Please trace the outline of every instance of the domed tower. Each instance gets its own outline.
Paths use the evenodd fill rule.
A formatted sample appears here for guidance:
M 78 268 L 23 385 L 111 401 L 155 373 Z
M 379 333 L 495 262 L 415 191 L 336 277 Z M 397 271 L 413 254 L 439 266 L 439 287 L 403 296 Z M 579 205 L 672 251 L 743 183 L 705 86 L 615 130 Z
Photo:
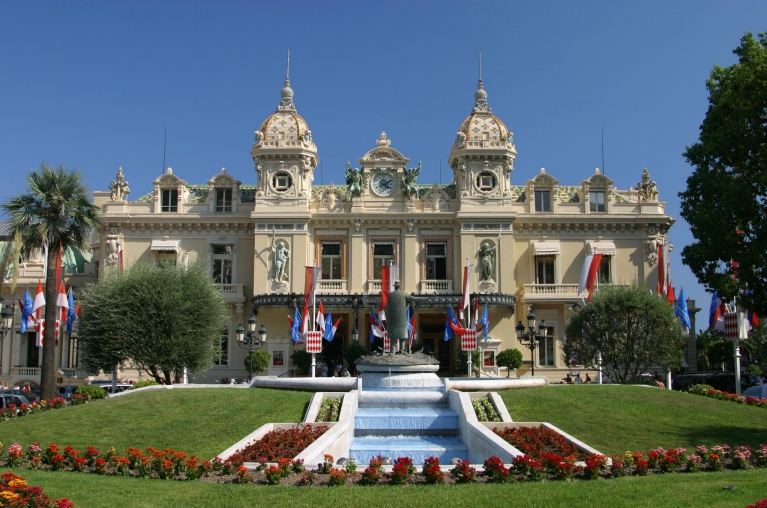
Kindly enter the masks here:
M 290 86 L 289 71 L 289 51 L 288 54 L 288 69 L 284 87 L 281 91 L 281 100 L 274 114 L 266 118 L 255 133 L 255 140 L 250 153 L 253 159 L 257 176 L 256 207 L 265 206 L 289 206 L 307 208 L 311 191 L 311 183 L 314 179 L 313 172 L 319 161 L 317 149 L 306 121 L 298 114 L 293 102 L 294 92 Z
M 453 182 L 456 186 L 456 192 L 460 199 L 462 210 L 469 206 L 492 205 L 510 204 L 510 175 L 513 169 L 513 163 L 517 153 L 513 140 L 513 134 L 499 118 L 493 115 L 487 101 L 487 96 L 481 76 L 481 62 L 478 90 L 474 93 L 475 103 L 471 113 L 462 123 L 450 152 L 449 163 L 454 171 Z

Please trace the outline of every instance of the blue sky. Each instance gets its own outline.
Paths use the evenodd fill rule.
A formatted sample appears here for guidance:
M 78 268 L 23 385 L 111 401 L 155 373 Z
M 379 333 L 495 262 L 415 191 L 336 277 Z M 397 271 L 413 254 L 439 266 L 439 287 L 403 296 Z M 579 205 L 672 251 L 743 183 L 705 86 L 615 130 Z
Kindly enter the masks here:
M 256 182 L 250 152 L 254 132 L 277 105 L 285 73 L 285 52 L 291 49 L 291 79 L 298 111 L 309 122 L 322 162 L 315 174 L 315 183 L 343 182 L 345 161 L 355 161 L 373 146 L 381 125 L 400 152 L 425 166 L 418 183 L 440 181 L 448 184 L 452 175 L 446 161 L 457 129 L 472 105 L 477 79 L 477 51 L 483 54 L 483 78 L 492 110 L 514 133 L 518 153 L 511 184 L 520 185 L 544 168 L 566 185 L 577 185 L 601 166 L 601 133 L 604 128 L 605 171 L 622 190 L 636 184 L 647 166 L 671 215 L 679 219 L 671 232 L 674 284 L 707 308 L 708 298 L 680 259 L 681 247 L 692 241 L 688 226 L 679 217 L 678 197 L 691 170 L 680 154 L 695 140 L 707 107 L 706 80 L 714 64 L 729 65 L 736 61 L 732 52 L 745 32 L 767 31 L 767 3 L 754 1 L 536 2 L 431 1 L 329 2 L 1 2 L 0 9 L 0 169 L 2 176 L 1 202 L 23 189 L 25 172 L 43 162 L 79 167 L 91 189 L 104 189 L 122 165 L 135 199 L 148 192 L 163 166 L 163 131 L 167 127 L 167 165 L 189 183 L 204 183 L 222 167 L 245 184 Z

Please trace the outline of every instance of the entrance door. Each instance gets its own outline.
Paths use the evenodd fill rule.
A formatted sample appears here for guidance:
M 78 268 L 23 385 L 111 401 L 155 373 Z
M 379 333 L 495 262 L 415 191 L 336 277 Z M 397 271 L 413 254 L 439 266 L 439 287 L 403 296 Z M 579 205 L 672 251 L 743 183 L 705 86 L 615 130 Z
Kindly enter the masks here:
M 35 368 L 39 367 L 40 355 L 40 348 L 36 346 L 36 332 L 26 333 L 27 347 L 27 358 L 26 367 Z
M 423 345 L 423 349 L 424 353 L 433 355 L 440 363 L 440 372 L 449 373 L 451 368 L 450 355 L 450 350 L 452 341 L 444 342 L 445 315 L 427 315 L 419 314 L 417 319 L 421 322 L 418 324 L 420 341 Z
M 344 349 L 348 339 L 349 321 L 349 316 L 341 314 L 333 314 L 333 320 L 335 321 L 340 317 L 344 317 L 343 318 L 337 329 L 333 341 L 322 340 L 322 354 L 327 364 L 330 365 L 331 360 L 341 363 L 344 356 Z

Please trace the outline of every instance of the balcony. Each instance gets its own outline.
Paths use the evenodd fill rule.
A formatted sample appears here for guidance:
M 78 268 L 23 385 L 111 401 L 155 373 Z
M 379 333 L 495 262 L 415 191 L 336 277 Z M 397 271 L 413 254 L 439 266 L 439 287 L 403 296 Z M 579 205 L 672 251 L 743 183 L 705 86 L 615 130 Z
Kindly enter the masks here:
M 373 279 L 375 280 L 368 280 L 367 287 L 367 292 L 368 294 L 379 293 L 381 292 L 381 279 L 377 280 Z
M 245 301 L 244 290 L 243 284 L 217 284 L 227 302 L 234 303 L 239 303 Z
M 525 294 L 524 301 L 539 301 L 543 300 L 558 301 L 571 301 L 575 302 L 580 300 L 578 293 L 578 284 L 524 284 Z
M 327 294 L 345 294 L 347 291 L 347 280 L 337 280 L 327 279 L 325 280 L 319 280 L 318 285 L 317 292 Z
M 11 367 L 11 374 L 15 379 L 20 378 L 34 378 L 39 381 L 39 379 L 41 368 L 25 367 Z
M 420 284 L 420 294 L 453 294 L 453 280 L 422 280 Z

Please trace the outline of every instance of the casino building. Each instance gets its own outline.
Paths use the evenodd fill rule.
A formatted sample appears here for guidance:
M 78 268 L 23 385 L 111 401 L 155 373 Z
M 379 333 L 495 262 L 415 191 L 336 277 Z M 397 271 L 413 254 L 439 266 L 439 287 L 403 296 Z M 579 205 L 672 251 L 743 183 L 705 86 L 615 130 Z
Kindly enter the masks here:
M 278 107 L 259 126 L 250 152 L 256 175 L 230 175 L 223 169 L 201 185 L 183 180 L 183 170 L 168 170 L 153 181 L 151 192 L 134 201 L 125 200 L 122 169 L 108 191 L 94 192 L 107 226 L 93 241 L 94 275 L 117 266 L 121 254 L 125 267 L 139 261 L 205 259 L 231 307 L 231 320 L 221 336 L 221 355 L 212 369 L 195 377 L 196 382 L 248 377 L 244 364 L 246 351 L 237 346 L 235 330 L 253 314 L 269 331 L 264 349 L 272 356 L 267 375 L 306 375 L 293 369 L 290 356 L 294 348 L 286 316 L 303 306 L 305 265 L 321 266 L 316 296 L 335 319 L 344 316 L 333 341 L 323 343 L 325 356 L 339 359 L 355 340 L 368 349 L 378 348 L 381 341 L 370 343 L 369 313 L 380 304 L 381 265 L 399 265 L 401 289 L 429 299 L 417 307 L 415 348 L 422 348 L 440 360 L 440 375 L 466 374 L 466 366 L 457 362 L 460 340 L 443 341 L 446 308 L 459 302 L 464 265 L 473 266 L 468 290 L 491 315 L 487 341 L 481 340 L 481 376 L 507 376 L 495 363 L 495 356 L 504 349 L 519 348 L 526 362 L 514 375 L 531 373 L 531 351 L 517 341 L 515 328 L 532 311 L 546 326 L 546 335 L 534 351 L 535 373 L 558 381 L 573 368 L 562 352 L 566 320 L 573 304 L 582 300 L 577 284 L 587 254 L 602 253 L 598 284 L 628 284 L 637 279 L 653 287 L 657 278 L 656 247 L 673 223 L 646 169 L 636 189 L 620 190 L 599 170 L 583 172 L 582 181 L 564 183 L 544 170 L 527 182 L 512 182 L 516 151 L 512 131 L 491 111 L 483 82 L 479 81 L 471 114 L 459 125 L 455 138 L 444 140 L 454 177 L 448 186 L 417 181 L 419 170 L 385 133 L 347 171 L 347 185 L 312 185 L 321 147 L 315 145 L 311 130 L 294 105 L 290 80 L 286 80 Z M 28 362 L 26 337 L 13 336 L 19 363 Z M 13 361 L 3 358 L 3 376 Z

